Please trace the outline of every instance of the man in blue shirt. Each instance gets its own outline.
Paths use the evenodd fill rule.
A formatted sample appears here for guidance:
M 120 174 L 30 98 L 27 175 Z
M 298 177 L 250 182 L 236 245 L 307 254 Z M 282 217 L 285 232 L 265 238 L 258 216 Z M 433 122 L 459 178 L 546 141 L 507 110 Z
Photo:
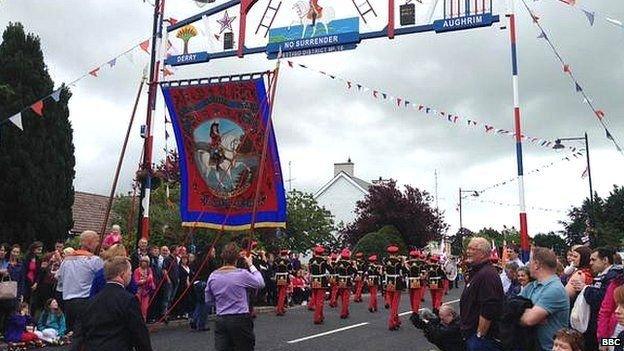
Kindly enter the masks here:
M 531 274 L 536 280 L 528 284 L 521 292 L 520 296 L 530 299 L 534 305 L 531 309 L 526 309 L 521 318 L 521 324 L 528 326 L 536 326 L 538 342 L 541 350 L 548 351 L 552 350 L 553 346 L 553 337 L 558 330 L 562 328 L 566 328 L 569 324 L 570 305 L 568 296 L 559 278 L 556 274 L 557 260 L 556 256 L 553 251 L 546 248 L 538 247 L 533 249 L 532 258 L 528 265 Z

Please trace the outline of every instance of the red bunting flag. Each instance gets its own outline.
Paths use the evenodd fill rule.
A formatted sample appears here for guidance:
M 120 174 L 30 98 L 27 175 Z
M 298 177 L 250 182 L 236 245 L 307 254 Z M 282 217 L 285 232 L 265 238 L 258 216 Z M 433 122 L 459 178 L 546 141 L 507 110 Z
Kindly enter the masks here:
M 373 92 L 373 96 L 376 98 L 378 98 L 378 94 L 377 96 L 378 93 L 375 89 Z
M 170 76 L 174 74 L 173 71 L 170 70 L 166 68 L 164 68 L 163 71 L 163 76 L 165 77 Z
M 349 81 L 347 81 L 348 90 L 349 89 L 353 88 L 352 87 L 352 83 Z
M 601 121 L 605 115 L 604 111 L 603 111 L 599 109 L 595 111 L 596 116 L 597 116 Z
M 175 25 L 178 21 L 177 19 L 170 17 L 168 20 L 171 25 Z
M 574 6 L 576 4 L 576 0 L 558 0 L 560 1 L 571 6 Z
M 534 23 L 537 23 L 539 20 L 541 18 L 533 13 L 531 13 L 531 16 Z
M 31 105 L 31 108 L 37 115 L 42 116 L 43 116 L 43 106 L 44 108 L 43 102 L 44 101 L 40 100 Z
M 397 98 L 397 106 L 399 106 L 400 107 L 402 99 L 401 98 Z
M 423 105 L 419 105 L 418 108 L 419 111 L 423 109 L 424 106 Z
M 289 60 L 287 62 L 290 68 L 293 68 L 293 62 Z
M 97 75 L 100 68 L 98 67 L 94 69 L 90 71 L 89 70 L 89 74 L 95 77 L 99 76 Z
M 148 39 L 139 44 L 140 48 L 147 53 L 150 54 L 149 49 L 149 39 Z
M 485 128 L 486 132 L 489 132 L 493 130 L 494 128 L 493 126 L 485 125 Z
M 563 72 L 566 73 L 571 73 L 570 65 L 566 64 L 564 64 L 563 68 Z

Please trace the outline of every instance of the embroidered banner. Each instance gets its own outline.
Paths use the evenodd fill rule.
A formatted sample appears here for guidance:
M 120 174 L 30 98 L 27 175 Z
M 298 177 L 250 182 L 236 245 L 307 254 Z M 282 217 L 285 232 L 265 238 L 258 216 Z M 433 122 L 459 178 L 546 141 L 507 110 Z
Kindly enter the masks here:
M 269 118 L 269 108 L 264 79 L 256 79 L 222 83 L 176 86 L 163 84 L 162 89 L 171 118 L 180 157 L 181 185 L 181 213 L 183 225 L 225 230 L 246 230 L 255 227 L 285 227 L 286 217 L 286 205 L 283 181 L 276 141 L 272 128 L 266 136 Z M 261 171 L 259 171 L 266 139 L 266 152 Z

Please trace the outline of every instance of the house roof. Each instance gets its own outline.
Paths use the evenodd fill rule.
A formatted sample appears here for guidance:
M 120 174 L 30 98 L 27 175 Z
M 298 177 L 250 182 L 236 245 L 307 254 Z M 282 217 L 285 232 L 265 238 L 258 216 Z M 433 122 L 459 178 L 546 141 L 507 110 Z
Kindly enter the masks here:
M 86 230 L 92 230 L 100 233 L 104 219 L 109 197 L 107 196 L 84 192 L 76 191 L 74 195 L 74 203 L 72 207 L 74 226 L 71 230 L 72 233 L 81 233 Z M 111 224 L 111 219 L 110 216 L 107 227 Z
M 346 172 L 341 171 L 335 176 L 319 190 L 314 194 L 314 198 L 318 198 L 321 195 L 328 189 L 336 182 L 341 178 L 343 178 L 353 185 L 364 194 L 368 194 L 368 188 L 373 185 L 359 178 L 349 176 Z

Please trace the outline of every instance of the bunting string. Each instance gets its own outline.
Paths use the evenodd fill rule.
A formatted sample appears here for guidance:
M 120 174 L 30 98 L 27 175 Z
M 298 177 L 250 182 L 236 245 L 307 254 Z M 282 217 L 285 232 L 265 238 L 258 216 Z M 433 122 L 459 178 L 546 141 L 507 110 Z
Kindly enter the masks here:
M 576 0 L 557 0 L 558 2 L 569 6 L 574 10 L 582 12 L 586 17 L 590 25 L 593 26 L 595 22 L 596 17 L 600 18 L 604 20 L 608 23 L 617 27 L 624 30 L 624 25 L 623 21 L 619 20 L 612 16 L 596 11 L 585 6 L 576 4 Z
M 533 13 L 526 2 L 526 0 L 522 0 L 523 5 L 533 20 L 532 22 L 536 25 L 540 32 L 538 38 L 545 40 L 555 56 L 560 62 L 563 68 L 563 72 L 568 75 L 568 76 L 574 84 L 575 92 L 581 94 L 583 101 L 591 110 L 593 114 L 605 131 L 606 138 L 610 140 L 615 146 L 618 152 L 624 156 L 624 153 L 620 145 L 607 126 L 605 120 L 605 112 L 601 109 L 597 108 L 574 74 L 570 66 L 560 53 L 554 44 L 551 37 L 546 32 L 538 16 Z M 574 0 L 568 0 L 573 4 L 574 4 Z
M 581 157 L 584 155 L 581 151 L 568 156 L 562 158 L 543 165 L 524 173 L 525 175 L 536 174 L 540 174 L 547 169 L 551 168 L 563 162 L 568 162 Z M 487 191 L 490 190 L 513 183 L 517 180 L 517 176 L 485 187 L 480 190 L 476 191 L 478 194 L 482 194 Z
M 476 202 L 484 204 L 489 204 L 499 206 L 508 207 L 512 207 L 516 208 L 520 205 L 516 204 L 503 202 L 499 201 L 489 200 L 480 199 L 472 197 L 467 197 L 465 200 L 472 202 Z M 556 213 L 567 213 L 567 211 L 562 209 L 557 209 L 540 207 L 536 206 L 525 206 L 529 210 L 545 212 Z
M 75 86 L 80 81 L 88 77 L 98 78 L 102 69 L 113 69 L 120 58 L 125 57 L 134 65 L 135 61 L 133 55 L 136 50 L 139 49 L 143 52 L 149 55 L 150 53 L 149 49 L 151 40 L 149 38 L 124 51 L 103 63 L 95 67 L 68 83 L 67 86 Z M 32 104 L 22 108 L 20 111 L 11 116 L 0 119 L 0 125 L 6 123 L 10 122 L 12 123 L 21 130 L 23 130 L 22 119 L 22 113 L 31 110 L 40 117 L 43 117 L 44 111 L 44 101 L 50 99 L 50 98 L 56 102 L 60 101 L 61 86 L 53 91 L 49 94 L 40 98 Z
M 455 114 L 446 112 L 424 104 L 413 102 L 414 100 L 399 97 L 395 97 L 381 90 L 370 88 L 361 83 L 319 70 L 311 68 L 306 65 L 287 60 L 288 67 L 293 68 L 297 67 L 317 73 L 334 80 L 343 82 L 345 87 L 349 91 L 354 91 L 365 94 L 375 99 L 384 102 L 390 102 L 400 108 L 411 108 L 421 113 L 439 117 L 442 119 L 454 124 L 460 124 L 469 127 L 478 129 L 488 134 L 492 134 L 509 136 L 515 138 L 515 134 L 513 131 L 494 127 L 493 125 Z M 531 143 L 535 145 L 551 149 L 555 145 L 554 141 L 522 134 L 523 141 Z M 578 153 L 581 149 L 571 146 L 564 147 L 573 153 Z

